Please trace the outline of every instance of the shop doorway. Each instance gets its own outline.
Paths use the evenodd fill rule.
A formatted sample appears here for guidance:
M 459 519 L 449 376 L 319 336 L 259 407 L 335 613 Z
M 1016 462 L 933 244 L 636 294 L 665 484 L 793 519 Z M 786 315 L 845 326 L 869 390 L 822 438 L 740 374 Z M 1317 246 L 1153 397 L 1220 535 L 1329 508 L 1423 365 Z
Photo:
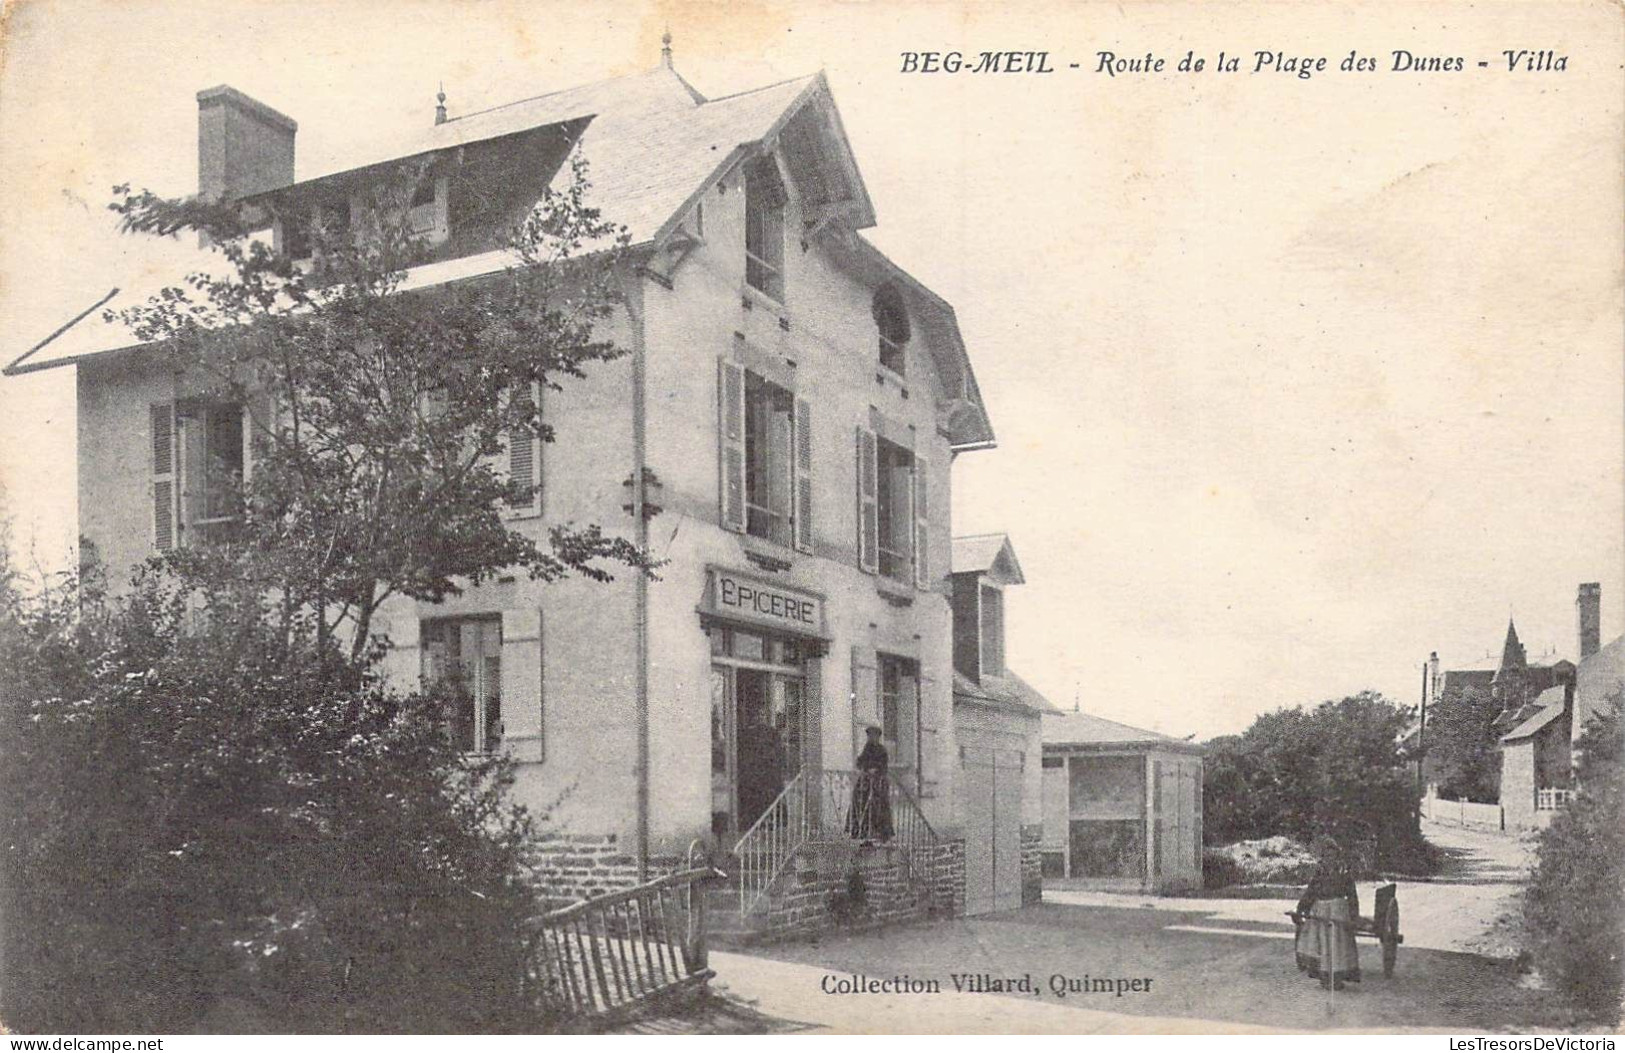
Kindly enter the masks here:
M 803 745 L 806 740 L 806 653 L 799 642 L 740 630 L 713 628 L 711 632 L 713 661 L 711 681 L 712 781 L 712 831 L 719 841 L 737 837 L 752 826 L 769 809 L 801 769 Z

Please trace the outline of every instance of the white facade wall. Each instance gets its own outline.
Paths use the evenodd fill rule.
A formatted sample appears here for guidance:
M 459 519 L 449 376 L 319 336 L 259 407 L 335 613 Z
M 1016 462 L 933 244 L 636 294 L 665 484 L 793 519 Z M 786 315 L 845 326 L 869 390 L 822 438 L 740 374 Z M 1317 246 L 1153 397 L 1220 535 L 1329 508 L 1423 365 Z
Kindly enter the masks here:
M 744 285 L 743 186 L 734 175 L 704 197 L 705 240 L 673 272 L 671 288 L 640 278 L 641 300 L 609 322 L 614 340 L 631 351 L 641 323 L 646 356 L 646 462 L 664 485 L 648 536 L 653 554 L 668 561 L 648 588 L 651 851 L 675 852 L 710 831 L 710 655 L 698 613 L 707 565 L 715 564 L 825 596 L 829 650 L 808 672 L 819 705 L 823 767 L 851 768 L 863 725 L 877 720 L 873 670 L 854 682 L 854 657 L 882 651 L 918 660 L 922 682 L 927 817 L 942 834 L 955 832 L 952 786 L 957 754 L 951 696 L 951 619 L 946 581 L 950 558 L 950 450 L 937 430 L 939 393 L 923 327 L 915 322 L 904 383 L 876 381 L 878 354 L 871 302 L 877 284 L 846 273 L 818 242 L 803 251 L 795 234 L 804 229 L 792 189 L 785 219 L 786 306 L 782 313 Z M 576 579 L 541 585 L 519 574 L 431 606 L 395 600 L 379 612 L 378 627 L 398 645 L 388 662 L 391 676 L 402 688 L 415 685 L 419 620 L 458 614 L 503 614 L 503 704 L 506 741 L 522 763 L 516 795 L 571 833 L 614 833 L 630 846 L 636 829 L 636 582 L 622 569 L 608 585 Z M 766 359 L 794 363 L 795 391 L 813 405 L 816 552 L 810 555 L 722 529 L 718 512 L 718 356 L 733 353 L 737 334 Z M 79 449 L 81 528 L 117 575 L 152 552 L 149 405 L 176 397 L 176 382 L 151 355 L 80 366 Z M 543 516 L 516 525 L 540 533 L 555 522 L 598 523 L 608 532 L 633 537 L 634 522 L 622 509 L 634 463 L 634 359 L 631 353 L 543 400 L 557 440 L 543 449 Z M 855 433 L 879 413 L 896 429 L 913 428 L 915 450 L 928 464 L 930 588 L 890 585 L 891 600 L 857 564 Z M 752 565 L 746 552 L 784 560 L 790 569 L 769 574 Z M 1036 814 L 1037 746 L 1030 763 Z

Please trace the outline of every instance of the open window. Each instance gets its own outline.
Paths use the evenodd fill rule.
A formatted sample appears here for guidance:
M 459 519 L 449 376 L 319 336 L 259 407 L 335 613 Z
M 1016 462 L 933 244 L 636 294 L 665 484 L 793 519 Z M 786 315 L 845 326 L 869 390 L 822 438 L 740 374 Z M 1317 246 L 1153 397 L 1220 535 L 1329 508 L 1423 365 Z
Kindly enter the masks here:
M 745 235 L 746 279 L 749 286 L 779 302 L 784 301 L 784 209 L 787 198 L 777 163 L 770 154 L 753 160 L 746 169 L 745 182 L 746 231 Z
M 243 491 L 247 462 L 244 410 L 240 403 L 221 400 L 194 399 L 152 405 L 150 416 L 152 458 L 153 542 L 160 552 L 181 545 L 217 544 L 232 540 L 239 532 L 244 514 Z
M 877 442 L 877 494 L 876 498 L 879 568 L 880 575 L 904 582 L 913 582 L 914 511 L 914 460 L 911 451 L 880 438 Z
M 813 550 L 812 499 L 811 408 L 807 400 L 798 400 L 790 390 L 724 357 L 719 368 L 720 411 L 721 521 L 726 528 L 807 552 Z
M 447 733 L 456 747 L 466 753 L 489 753 L 500 747 L 503 736 L 501 685 L 502 621 L 500 616 L 486 616 L 436 619 L 422 622 L 420 640 L 423 679 L 426 686 L 434 685 L 450 694 L 452 702 L 447 714 Z
M 906 375 L 905 348 L 910 339 L 910 326 L 901 296 L 894 285 L 884 285 L 875 293 L 872 309 L 878 335 L 879 363 L 899 377 Z

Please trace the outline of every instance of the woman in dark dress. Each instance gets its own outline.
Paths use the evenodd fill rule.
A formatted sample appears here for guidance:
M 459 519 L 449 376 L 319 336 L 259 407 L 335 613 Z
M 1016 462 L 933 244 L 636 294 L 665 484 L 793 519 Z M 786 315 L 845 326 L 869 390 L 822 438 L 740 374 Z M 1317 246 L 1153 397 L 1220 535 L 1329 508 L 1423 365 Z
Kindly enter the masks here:
M 1297 912 L 1301 917 L 1296 936 L 1296 960 L 1298 969 L 1317 979 L 1323 979 L 1323 970 L 1330 970 L 1332 985 L 1340 990 L 1345 981 L 1359 982 L 1361 978 L 1354 929 L 1359 913 L 1358 892 L 1344 853 L 1338 843 L 1328 837 L 1317 839 L 1312 847 L 1317 860 L 1317 868 L 1297 906 Z
M 847 822 L 847 831 L 853 837 L 866 842 L 889 841 L 894 833 L 889 797 L 888 755 L 881 741 L 881 728 L 870 725 L 866 730 L 867 741 L 856 762 L 857 771 Z

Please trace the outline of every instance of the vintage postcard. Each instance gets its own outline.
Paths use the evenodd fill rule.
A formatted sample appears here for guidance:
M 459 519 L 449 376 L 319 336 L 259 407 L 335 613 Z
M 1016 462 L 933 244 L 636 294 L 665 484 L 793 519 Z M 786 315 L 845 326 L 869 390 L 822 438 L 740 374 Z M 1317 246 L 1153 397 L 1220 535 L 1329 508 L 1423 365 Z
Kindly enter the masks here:
M 1625 843 L 1625 9 L 1604 0 L 1305 2 L 314 0 L 7 0 L 0 4 L 0 824 L 0 1023 L 11 1036 L 287 1034 L 858 1034 L 1557 1033 L 1608 1050 L 1620 1023 Z

